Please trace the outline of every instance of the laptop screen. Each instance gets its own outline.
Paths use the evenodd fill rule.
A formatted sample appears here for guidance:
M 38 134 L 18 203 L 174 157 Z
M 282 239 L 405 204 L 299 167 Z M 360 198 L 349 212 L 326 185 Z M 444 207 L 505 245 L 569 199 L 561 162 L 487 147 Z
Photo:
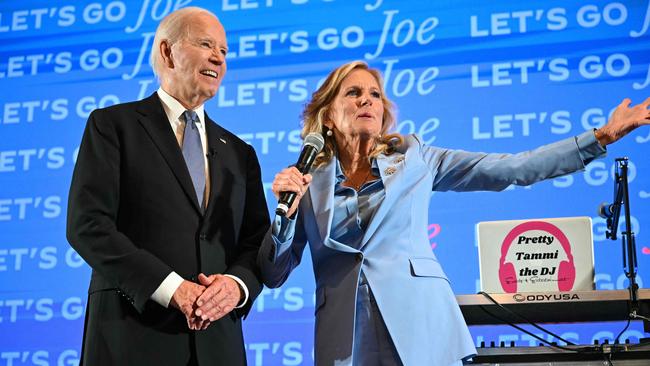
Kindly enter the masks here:
M 556 218 L 481 222 L 476 225 L 476 234 L 479 257 L 481 291 L 493 293 L 580 291 L 594 289 L 594 269 L 592 223 L 589 217 Z

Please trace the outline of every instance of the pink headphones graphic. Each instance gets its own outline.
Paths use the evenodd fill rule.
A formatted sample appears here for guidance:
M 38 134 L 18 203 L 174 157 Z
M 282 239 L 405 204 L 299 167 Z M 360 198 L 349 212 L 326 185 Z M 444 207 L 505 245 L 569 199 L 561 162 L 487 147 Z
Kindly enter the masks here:
M 501 246 L 501 256 L 499 262 L 499 277 L 502 287 L 506 293 L 513 293 L 517 292 L 517 274 L 513 263 L 510 262 L 506 263 L 506 256 L 511 245 L 519 235 L 525 232 L 533 230 L 545 231 L 551 234 L 558 240 L 566 254 L 568 260 L 561 261 L 558 266 L 557 281 L 559 291 L 570 291 L 573 287 L 575 280 L 575 269 L 573 257 L 571 253 L 571 247 L 568 239 L 559 228 L 549 223 L 541 221 L 529 221 L 521 224 L 512 229 L 505 238 Z

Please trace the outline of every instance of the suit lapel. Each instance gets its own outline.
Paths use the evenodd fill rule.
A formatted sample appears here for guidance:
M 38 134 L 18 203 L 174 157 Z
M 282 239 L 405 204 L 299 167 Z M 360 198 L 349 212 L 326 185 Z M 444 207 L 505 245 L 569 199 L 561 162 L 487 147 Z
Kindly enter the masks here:
M 309 189 L 309 193 L 313 207 L 314 213 L 320 236 L 323 240 L 323 244 L 332 249 L 344 252 L 353 253 L 359 253 L 358 249 L 354 248 L 330 238 L 331 226 L 333 218 L 334 202 L 334 191 L 336 179 L 336 163 L 334 157 L 327 164 L 312 172 L 313 180 Z
M 206 131 L 208 155 L 210 182 L 210 190 L 206 210 L 206 218 L 214 213 L 214 208 L 219 192 L 223 191 L 225 175 L 225 171 L 224 166 L 230 158 L 231 151 L 228 146 L 228 140 L 222 128 L 209 118 L 206 113 Z M 224 210 L 219 210 L 216 212 L 221 212 Z
M 191 201 L 198 212 L 201 212 L 192 183 L 191 177 L 179 146 L 156 92 L 153 95 L 141 101 L 138 108 L 138 112 L 141 116 L 138 119 L 139 123 L 143 126 L 155 144 L 181 186 L 187 197 Z
M 312 183 L 309 189 L 309 193 L 313 207 L 314 213 L 320 236 L 327 243 L 329 236 L 333 215 L 333 206 L 335 174 L 335 163 L 333 157 L 327 164 L 320 167 L 312 172 L 313 178 Z
M 387 156 L 382 154 L 377 157 L 377 163 L 382 181 L 384 186 L 385 197 L 370 220 L 361 243 L 361 249 L 365 246 L 372 237 L 379 227 L 384 218 L 389 212 L 391 208 L 395 206 L 394 201 L 400 197 L 395 191 L 395 187 L 399 187 L 404 176 L 405 162 L 405 155 L 397 152 Z M 400 215 L 405 213 L 391 213 Z

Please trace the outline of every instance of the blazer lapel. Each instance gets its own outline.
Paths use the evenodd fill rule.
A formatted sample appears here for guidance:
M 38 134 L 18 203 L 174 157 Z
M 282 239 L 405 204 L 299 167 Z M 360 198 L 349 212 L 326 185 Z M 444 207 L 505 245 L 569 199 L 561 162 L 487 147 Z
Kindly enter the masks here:
M 228 147 L 228 140 L 223 130 L 213 121 L 206 115 L 205 119 L 206 123 L 206 131 L 209 167 L 210 183 L 210 190 L 206 208 L 206 218 L 214 213 L 214 203 L 217 199 L 219 192 L 223 191 L 225 175 L 224 163 L 225 165 L 231 150 Z M 223 212 L 223 210 L 218 210 L 218 212 Z
M 332 158 L 327 164 L 312 171 L 313 178 L 311 186 L 309 188 L 309 193 L 311 200 L 315 217 L 319 232 L 321 238 L 329 239 L 329 235 L 333 216 L 333 203 L 335 175 L 335 164 Z
M 312 172 L 313 178 L 312 183 L 308 191 L 310 196 L 320 237 L 323 238 L 323 244 L 328 247 L 335 250 L 352 253 L 359 253 L 358 249 L 349 246 L 330 238 L 331 226 L 333 218 L 334 202 L 334 192 L 336 177 L 335 178 L 336 167 L 334 157 L 327 164 L 317 169 Z
M 405 162 L 405 155 L 397 152 L 387 156 L 382 154 L 377 157 L 377 163 L 382 181 L 384 186 L 385 197 L 370 220 L 361 243 L 361 249 L 365 246 L 379 227 L 385 216 L 389 213 L 391 208 L 395 206 L 394 201 L 400 197 L 397 193 L 395 187 L 399 187 L 404 176 Z M 405 214 L 403 213 L 391 213 L 394 214 Z
M 181 150 L 175 137 L 161 103 L 156 93 L 145 99 L 139 104 L 138 111 L 141 115 L 138 121 L 145 129 L 157 147 L 172 171 L 188 198 L 193 204 L 197 211 L 201 212 L 196 196 L 189 171 L 182 155 Z

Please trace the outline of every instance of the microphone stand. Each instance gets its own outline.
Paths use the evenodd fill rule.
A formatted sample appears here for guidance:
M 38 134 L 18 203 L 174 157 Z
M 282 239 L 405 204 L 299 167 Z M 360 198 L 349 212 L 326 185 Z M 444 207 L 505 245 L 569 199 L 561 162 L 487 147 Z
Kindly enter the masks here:
M 630 316 L 636 319 L 639 308 L 638 295 L 638 285 L 636 281 L 637 269 L 637 262 L 635 237 L 631 227 L 630 206 L 628 186 L 628 158 L 624 157 L 615 159 L 616 165 L 614 193 L 615 197 L 612 206 L 612 215 L 607 218 L 607 228 L 606 237 L 613 240 L 617 240 L 617 231 L 619 222 L 621 207 L 624 206 L 626 229 L 621 237 L 622 245 L 624 273 L 629 280 L 630 308 Z

